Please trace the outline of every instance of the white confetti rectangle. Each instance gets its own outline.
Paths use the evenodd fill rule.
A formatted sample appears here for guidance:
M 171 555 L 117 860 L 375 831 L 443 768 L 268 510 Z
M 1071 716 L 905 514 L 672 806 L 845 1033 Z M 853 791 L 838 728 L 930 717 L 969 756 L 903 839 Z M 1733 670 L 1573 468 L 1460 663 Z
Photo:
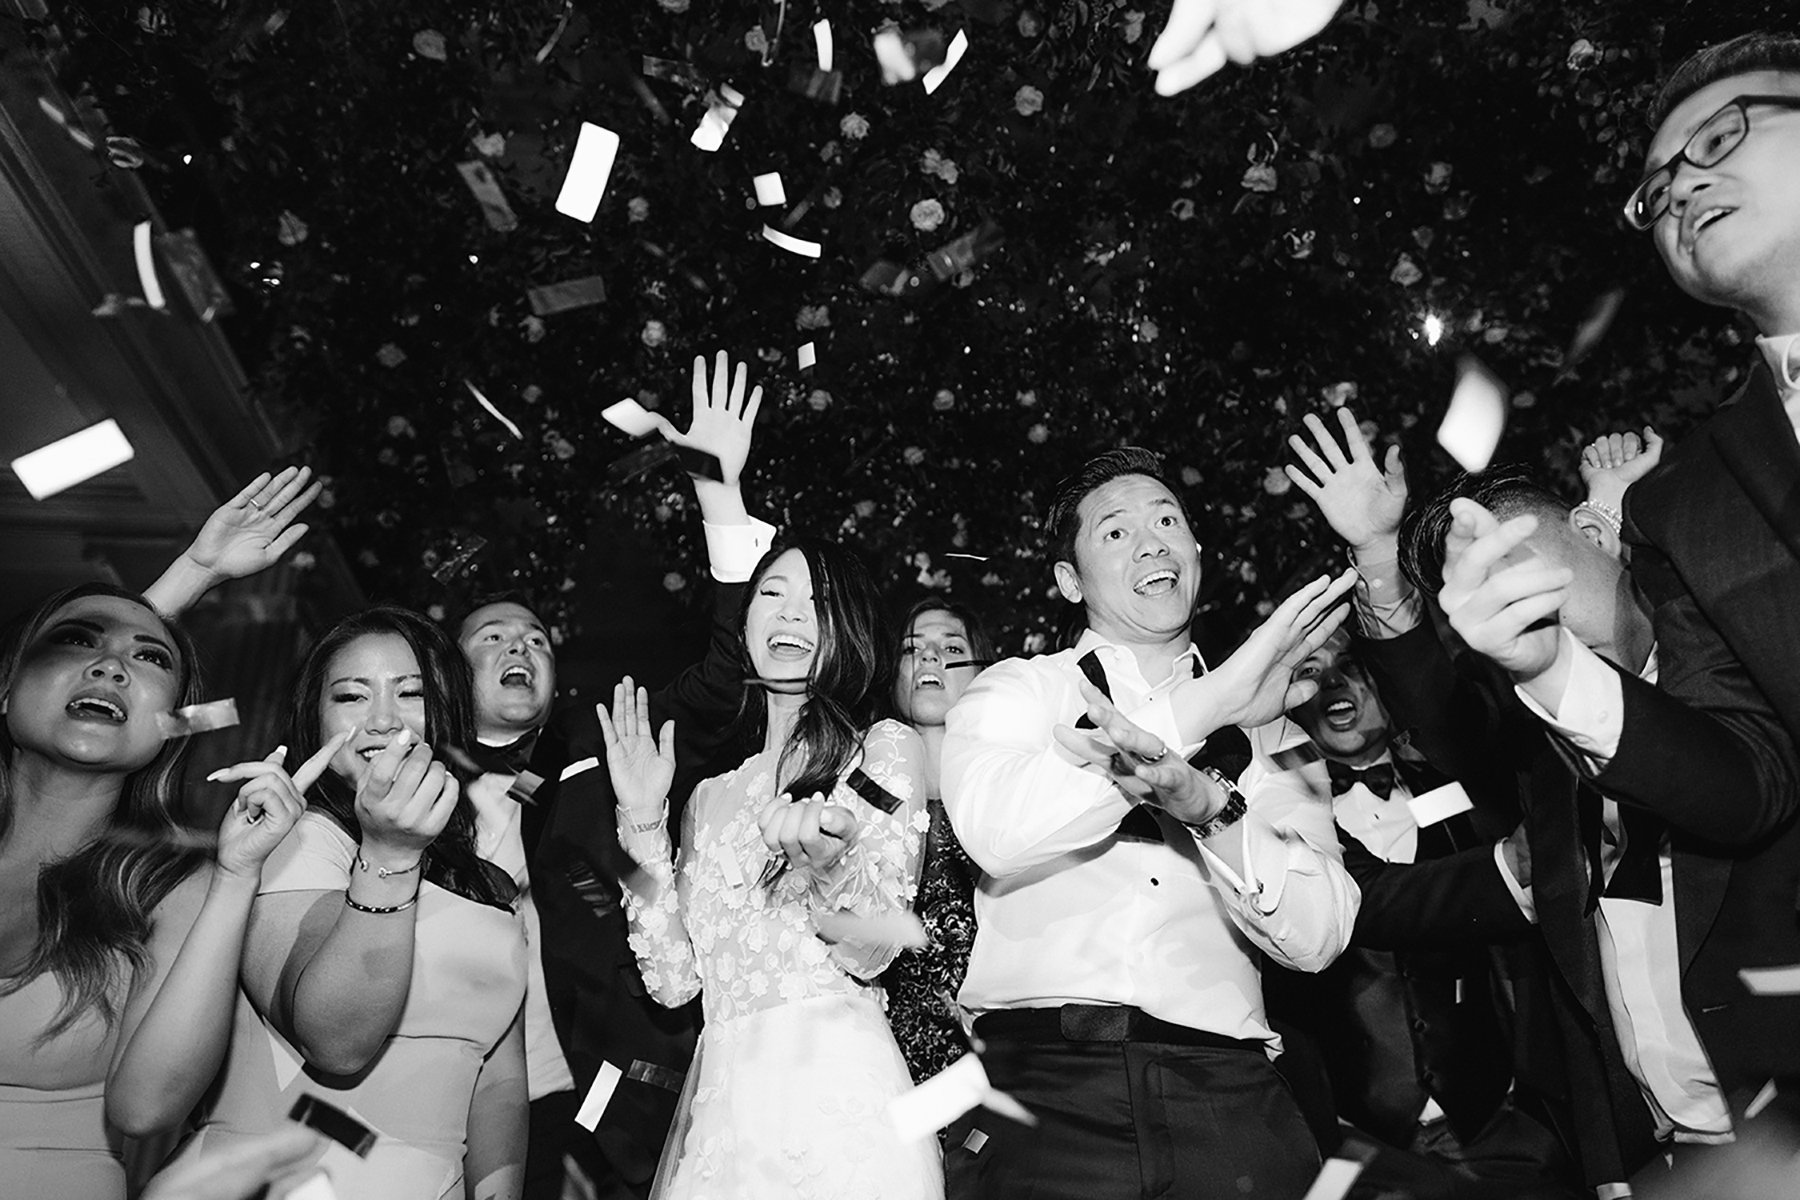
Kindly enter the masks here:
M 924 89 L 927 94 L 934 93 L 960 61 L 968 49 L 969 41 L 965 31 L 959 30 L 947 48 L 945 61 L 927 70 L 922 79 Z
M 1740 979 L 1751 993 L 1757 995 L 1800 995 L 1800 964 L 1775 967 L 1744 968 L 1739 971 Z
M 1460 363 L 1458 382 L 1445 416 L 1437 432 L 1437 442 L 1467 471 L 1481 471 L 1489 464 L 1503 434 L 1507 409 L 1506 390 L 1497 378 L 1471 356 Z
M 166 308 L 166 299 L 156 272 L 152 247 L 152 229 L 149 221 L 143 221 L 134 226 L 134 254 L 136 265 L 146 302 L 154 309 Z
M 1326 1160 L 1303 1200 L 1342 1200 L 1347 1196 L 1363 1169 L 1363 1164 L 1357 1161 L 1333 1157 Z
M 620 145 L 618 133 L 588 122 L 583 122 L 578 135 L 576 147 L 555 206 L 559 213 L 584 222 L 592 222 L 608 183 Z
M 764 238 L 776 246 L 792 253 L 818 259 L 822 254 L 822 247 L 820 243 L 794 237 L 765 225 L 762 232 Z
M 523 441 L 523 434 L 519 427 L 496 407 L 475 384 L 465 378 L 464 384 L 480 406 L 502 424 L 516 440 Z
M 786 205 L 787 200 L 780 174 L 776 171 L 753 176 L 753 185 L 758 204 L 765 207 Z
M 44 500 L 132 459 L 135 451 L 115 421 L 108 419 L 12 460 L 11 467 L 33 498 Z
M 799 347 L 797 354 L 798 369 L 803 370 L 810 369 L 816 365 L 817 360 L 816 343 L 808 341 Z
M 967 1054 L 947 1068 L 890 1101 L 887 1110 L 889 1122 L 903 1141 L 918 1141 L 926 1139 L 979 1104 L 992 1088 L 977 1055 Z
M 819 72 L 829 72 L 833 69 L 834 55 L 834 47 L 832 31 L 829 20 L 821 19 L 812 26 L 814 36 Z
M 564 782 L 599 766 L 601 761 L 596 757 L 588 757 L 569 764 L 562 771 L 559 777 L 559 782 Z
M 633 398 L 627 398 L 604 409 L 601 414 L 603 419 L 634 438 L 646 436 L 657 430 L 657 424 L 652 415 Z
M 1452 782 L 1409 799 L 1406 804 L 1417 825 L 1422 828 L 1436 824 L 1456 815 L 1473 809 L 1473 803 L 1460 783 Z
M 623 1076 L 622 1070 L 610 1062 L 603 1062 L 575 1117 L 575 1122 L 591 1133 L 595 1130 Z

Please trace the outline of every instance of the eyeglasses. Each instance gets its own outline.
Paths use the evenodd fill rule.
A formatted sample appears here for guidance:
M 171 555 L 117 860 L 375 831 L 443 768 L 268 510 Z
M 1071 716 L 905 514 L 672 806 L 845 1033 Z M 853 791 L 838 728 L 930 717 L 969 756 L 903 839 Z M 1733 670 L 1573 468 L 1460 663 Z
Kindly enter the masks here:
M 1750 130 L 1749 109 L 1751 105 L 1765 105 L 1800 111 L 1800 95 L 1742 95 L 1733 99 L 1714 113 L 1692 134 L 1679 152 L 1645 176 L 1633 190 L 1624 206 L 1624 216 L 1634 229 L 1647 232 L 1669 208 L 1677 168 L 1684 163 L 1703 169 L 1715 166 L 1726 158 L 1744 141 Z

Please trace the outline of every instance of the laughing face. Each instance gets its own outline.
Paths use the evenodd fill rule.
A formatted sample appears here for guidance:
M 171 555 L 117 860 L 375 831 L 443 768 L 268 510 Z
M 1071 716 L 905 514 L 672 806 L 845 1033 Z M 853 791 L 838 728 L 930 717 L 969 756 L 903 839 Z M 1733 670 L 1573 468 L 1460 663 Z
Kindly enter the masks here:
M 915 726 L 940 726 L 980 668 L 971 666 L 972 650 L 964 620 L 946 611 L 928 610 L 917 615 L 903 638 L 895 686 L 895 707 L 902 719 Z
M 1075 541 L 1075 561 L 1056 563 L 1056 579 L 1065 599 L 1085 605 L 1089 626 L 1106 639 L 1123 645 L 1163 641 L 1185 632 L 1191 622 L 1200 579 L 1199 547 L 1177 500 L 1165 485 L 1145 475 L 1125 475 L 1101 485 L 1082 499 L 1078 507 L 1079 527 Z
M 488 741 L 511 741 L 541 726 L 548 716 L 555 690 L 555 657 L 549 636 L 540 621 L 528 608 L 513 602 L 500 602 L 476 608 L 462 623 L 457 643 L 473 669 L 476 716 L 479 735 Z
M 424 739 L 427 727 L 424 680 L 413 647 L 398 633 L 371 633 L 353 639 L 334 654 L 326 668 L 319 706 L 321 745 L 344 731 L 351 736 L 331 759 L 331 769 L 353 787 L 359 784 L 371 760 L 405 729 L 415 741 Z
M 1767 105 L 1749 106 L 1749 129 L 1741 144 L 1711 168 L 1680 165 L 1670 186 L 1668 210 L 1651 229 L 1657 250 L 1678 286 L 1700 301 L 1745 311 L 1766 335 L 1800 332 L 1800 195 L 1800 111 Z M 1740 95 L 1800 95 L 1800 73 L 1766 70 L 1721 79 L 1699 90 L 1676 107 L 1658 129 L 1647 154 L 1647 167 L 1667 163 L 1719 109 Z
M 1294 681 L 1310 680 L 1320 685 L 1316 695 L 1287 714 L 1303 729 L 1324 755 L 1360 767 L 1377 758 L 1386 748 L 1389 737 L 1389 717 L 1351 645 L 1349 635 L 1340 630 L 1294 669 Z
M 776 557 L 756 581 L 746 614 L 744 634 L 752 666 L 758 677 L 767 680 L 802 681 L 809 678 L 818 653 L 819 630 L 810 568 L 802 551 L 791 548 Z
M 66 767 L 113 772 L 133 772 L 153 760 L 164 742 L 155 717 L 176 707 L 185 670 L 166 628 L 148 608 L 122 597 L 90 594 L 71 601 L 54 613 L 23 653 L 5 701 L 5 720 L 13 745 L 39 753 Z

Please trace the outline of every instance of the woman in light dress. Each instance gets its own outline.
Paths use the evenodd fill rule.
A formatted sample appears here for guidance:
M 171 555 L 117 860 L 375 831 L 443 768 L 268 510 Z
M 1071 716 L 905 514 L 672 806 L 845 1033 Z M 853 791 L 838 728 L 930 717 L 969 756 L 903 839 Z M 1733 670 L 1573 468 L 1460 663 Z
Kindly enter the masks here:
M 706 1022 L 654 1188 L 656 1200 L 937 1200 L 944 1186 L 935 1141 L 901 1142 L 887 1122 L 886 1107 L 911 1081 L 887 1023 L 877 978 L 895 956 L 896 929 L 914 898 L 927 816 L 920 737 L 897 720 L 871 721 L 889 686 L 890 655 L 872 582 L 856 558 L 830 545 L 803 544 L 771 549 L 752 576 L 742 622 L 748 675 L 755 681 L 745 709 L 763 748 L 734 771 L 702 782 L 686 806 L 679 855 L 673 852 L 665 814 L 674 768 L 672 724 L 649 729 L 646 693 L 623 681 L 603 722 L 624 847 L 641 869 L 623 881 L 632 940 L 646 985 L 659 1002 L 676 1006 L 700 994 Z

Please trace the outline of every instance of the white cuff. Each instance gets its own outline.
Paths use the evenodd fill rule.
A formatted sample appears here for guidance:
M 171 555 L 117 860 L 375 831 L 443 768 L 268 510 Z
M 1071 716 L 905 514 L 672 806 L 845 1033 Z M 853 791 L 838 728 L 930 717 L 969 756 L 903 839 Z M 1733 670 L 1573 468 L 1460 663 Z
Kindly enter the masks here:
M 1508 866 L 1503 851 L 1503 843 L 1497 841 L 1494 846 L 1495 861 L 1500 874 L 1509 892 L 1526 918 L 1533 924 L 1537 923 L 1534 898 L 1529 889 L 1521 886 Z
M 1261 916 L 1272 915 L 1278 907 L 1289 868 L 1298 865 L 1290 862 L 1289 847 L 1278 831 L 1268 826 L 1255 814 L 1247 813 L 1238 823 L 1244 873 L 1242 877 L 1196 835 L 1195 840 L 1213 878 L 1223 883 L 1244 907 Z M 1265 860 L 1259 864 L 1257 855 L 1260 848 Z
M 777 530 L 775 526 L 752 516 L 746 525 L 719 525 L 703 521 L 708 558 L 713 578 L 720 583 L 741 583 L 749 580 L 757 563 L 770 547 Z
M 1565 628 L 1561 632 L 1572 656 L 1564 692 L 1553 713 L 1536 702 L 1519 686 L 1514 689 L 1526 706 L 1582 755 L 1587 771 L 1598 774 L 1617 752 L 1623 728 L 1623 686 L 1616 672 Z

